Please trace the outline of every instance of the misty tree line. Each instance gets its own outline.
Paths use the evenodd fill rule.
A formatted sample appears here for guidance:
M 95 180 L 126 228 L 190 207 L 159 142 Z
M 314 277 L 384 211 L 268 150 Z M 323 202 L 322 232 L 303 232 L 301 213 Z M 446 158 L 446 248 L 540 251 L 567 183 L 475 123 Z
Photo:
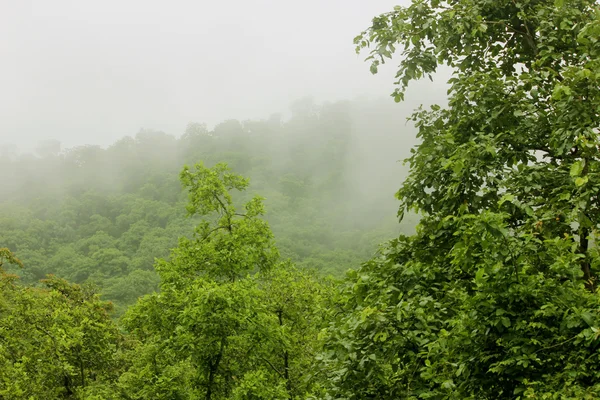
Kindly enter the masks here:
M 166 197 L 192 217 L 167 257 L 155 260 L 157 290 L 138 299 L 116 323 L 111 317 L 111 304 L 102 300 L 90 284 L 77 285 L 50 275 L 36 287 L 20 284 L 16 276 L 2 271 L 0 300 L 0 398 L 183 399 L 594 399 L 600 396 L 600 298 L 597 290 L 600 256 L 596 241 L 600 218 L 600 13 L 594 1 L 580 0 L 484 2 L 467 0 L 452 1 L 417 1 L 374 18 L 372 26 L 355 38 L 358 51 L 368 48 L 373 74 L 396 53 L 402 55 L 394 97 L 401 102 L 409 82 L 434 73 L 442 63 L 453 69 L 446 107 L 418 108 L 412 116 L 419 142 L 408 158 L 410 170 L 397 193 L 400 219 L 419 214 L 415 232 L 405 232 L 382 244 L 377 252 L 339 282 L 314 272 L 314 256 L 303 258 L 294 214 L 314 224 L 315 247 L 327 252 L 334 239 L 321 236 L 323 220 L 344 228 L 334 234 L 344 243 L 360 243 L 348 231 L 374 232 L 384 226 L 352 208 L 362 192 L 347 170 L 355 144 L 350 119 L 340 118 L 339 105 L 318 110 L 304 102 L 283 129 L 297 134 L 257 142 L 254 132 L 282 132 L 266 129 L 274 120 L 253 125 L 228 122 L 210 132 L 196 124 L 177 142 L 162 136 L 162 146 L 155 150 L 157 163 L 129 164 L 130 170 L 112 170 L 99 154 L 57 159 L 54 171 L 63 169 L 75 186 L 49 185 L 55 204 L 30 195 L 33 187 L 8 180 L 14 200 L 26 206 L 13 208 L 4 225 L 32 216 L 41 221 L 77 196 L 93 198 L 87 187 L 154 203 Z M 96 213 L 120 209 L 109 202 L 89 203 L 97 208 L 86 217 L 108 230 L 86 246 L 95 254 L 119 248 L 131 235 L 104 243 L 117 219 Z M 16 242 L 0 250 L 3 271 L 22 266 Z M 169 165 L 169 148 L 175 161 L 184 153 L 185 167 Z M 186 192 L 184 197 L 174 190 L 175 174 Z M 277 228 L 282 215 L 291 220 L 286 229 Z M 57 245 L 48 234 L 40 236 L 50 248 Z M 68 226 L 46 219 L 57 232 Z M 86 168 L 86 159 L 107 169 Z M 230 167 L 210 157 L 218 154 L 230 163 Z M 319 261 L 345 262 L 327 255 Z M 123 187 L 137 187 L 134 193 L 122 193 Z M 22 173 L 30 185 L 35 174 Z M 267 223 L 268 206 L 276 211 Z M 79 218 L 77 210 L 63 218 Z M 148 147 L 138 157 L 153 154 Z M 151 180 L 139 179 L 150 170 Z M 142 201 L 131 210 L 144 210 Z
M 395 153 L 407 153 L 413 140 L 402 118 L 387 102 L 359 101 L 318 105 L 307 99 L 293 103 L 291 120 L 283 121 L 276 115 L 266 121 L 227 121 L 210 130 L 201 124 L 190 124 L 180 139 L 161 132 L 145 130 L 132 137 L 127 137 L 104 149 L 98 146 L 84 146 L 60 151 L 59 143 L 45 142 L 36 155 L 5 154 L 0 160 L 0 173 L 4 188 L 0 210 L 0 241 L 19 256 L 28 267 L 18 273 L 24 282 L 32 285 L 50 273 L 74 283 L 92 283 L 98 286 L 105 298 L 115 302 L 120 312 L 142 295 L 158 289 L 158 277 L 153 268 L 154 258 L 167 256 L 180 237 L 190 235 L 198 220 L 187 218 L 185 210 L 186 198 L 178 178 L 180 166 L 202 160 L 207 166 L 223 161 L 236 171 L 252 179 L 251 193 L 238 195 L 237 202 L 255 193 L 265 196 L 270 212 L 266 215 L 277 236 L 277 244 L 283 255 L 301 266 L 339 277 L 347 269 L 369 258 L 379 242 L 399 231 L 393 212 L 395 205 L 392 188 L 404 171 Z M 395 154 L 388 158 L 380 156 L 382 151 Z M 393 137 L 395 145 L 390 147 L 386 137 Z

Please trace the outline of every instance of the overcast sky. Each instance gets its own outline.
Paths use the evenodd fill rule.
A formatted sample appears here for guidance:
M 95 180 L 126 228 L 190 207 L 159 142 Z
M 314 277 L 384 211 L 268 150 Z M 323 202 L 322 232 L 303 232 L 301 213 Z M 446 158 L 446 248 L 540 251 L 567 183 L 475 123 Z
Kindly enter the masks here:
M 362 55 L 355 55 L 352 38 L 369 25 L 373 16 L 389 10 L 406 0 L 233 0 L 226 1 L 186 0 L 0 0 L 0 143 L 11 142 L 23 147 L 33 147 L 40 139 L 55 138 L 70 146 L 89 143 L 107 145 L 126 135 L 133 135 L 141 128 L 157 129 L 180 136 L 188 122 L 203 122 L 211 126 L 229 118 L 243 119 L 268 117 L 271 113 L 287 111 L 290 101 L 312 94 L 317 101 L 347 99 L 362 95 L 373 97 L 386 96 L 392 91 L 393 66 L 378 76 L 371 75 Z

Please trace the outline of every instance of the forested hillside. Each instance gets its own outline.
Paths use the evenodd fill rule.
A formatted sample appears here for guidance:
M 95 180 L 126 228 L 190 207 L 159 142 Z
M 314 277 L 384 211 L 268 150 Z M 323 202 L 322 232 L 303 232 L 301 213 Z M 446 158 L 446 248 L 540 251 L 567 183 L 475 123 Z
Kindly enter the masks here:
M 372 74 L 400 54 L 394 100 L 402 102 L 409 84 L 446 66 L 452 70 L 447 103 L 418 108 L 411 116 L 417 136 L 409 153 L 410 132 L 401 113 L 387 112 L 392 104 L 360 101 L 318 105 L 306 100 L 294 103 L 290 120 L 274 116 L 264 121 L 227 121 L 211 129 L 192 123 L 180 138 L 146 130 L 104 149 L 92 146 L 61 151 L 56 142 L 46 142 L 34 157 L 5 152 L 1 160 L 0 281 L 0 399 L 245 400 L 482 399 L 588 400 L 600 398 L 600 251 L 597 245 L 600 226 L 600 17 L 597 2 L 585 0 L 457 1 L 415 1 L 374 18 L 370 27 L 355 38 L 358 53 L 368 48 Z M 408 172 L 394 161 L 407 155 Z
M 413 128 L 406 123 L 406 115 L 387 101 L 351 101 L 319 105 L 306 98 L 293 103 L 289 120 L 283 121 L 279 114 L 262 121 L 226 121 L 210 130 L 202 124 L 192 123 L 180 138 L 160 132 L 145 130 L 105 148 L 93 145 L 61 150 L 57 140 L 39 144 L 36 154 L 20 155 L 5 150 L 0 161 L 0 179 L 3 183 L 0 211 L 0 243 L 18 254 L 27 267 L 18 273 L 26 283 L 35 283 L 50 273 L 76 283 L 92 283 L 100 287 L 104 298 L 114 301 L 121 310 L 140 296 L 157 289 L 158 279 L 153 267 L 155 258 L 167 257 L 179 238 L 191 234 L 198 220 L 188 218 L 185 210 L 186 196 L 177 177 L 182 166 L 202 161 L 208 166 L 224 161 L 236 172 L 251 178 L 252 185 L 240 200 L 257 193 L 264 197 L 269 211 L 266 216 L 277 238 L 277 245 L 283 257 L 289 258 L 299 266 L 315 269 L 324 275 L 342 276 L 345 271 L 370 258 L 382 241 L 402 231 L 409 233 L 416 223 L 414 219 L 398 225 L 395 216 L 396 202 L 393 192 L 406 174 L 400 160 L 406 157 L 415 141 Z

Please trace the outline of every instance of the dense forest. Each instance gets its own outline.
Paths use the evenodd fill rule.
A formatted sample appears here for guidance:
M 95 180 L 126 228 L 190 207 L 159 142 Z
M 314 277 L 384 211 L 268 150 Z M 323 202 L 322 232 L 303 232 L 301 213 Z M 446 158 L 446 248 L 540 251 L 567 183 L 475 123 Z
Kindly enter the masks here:
M 153 269 L 154 259 L 167 257 L 179 237 L 191 235 L 199 219 L 189 218 L 186 212 L 187 194 L 182 190 L 178 175 L 183 165 L 201 161 L 207 165 L 226 162 L 234 171 L 252 179 L 247 194 L 237 195 L 237 201 L 256 194 L 263 196 L 269 212 L 265 216 L 277 237 L 277 245 L 283 257 L 291 259 L 296 265 L 340 278 L 347 269 L 355 267 L 372 256 L 379 243 L 401 231 L 410 232 L 416 223 L 414 219 L 398 226 L 395 210 L 394 188 L 407 174 L 399 160 L 407 156 L 415 140 L 414 130 L 405 123 L 406 113 L 402 116 L 390 102 L 360 100 L 319 105 L 306 98 L 291 104 L 292 117 L 286 122 L 277 114 L 264 121 L 225 121 L 209 131 L 203 124 L 192 123 L 179 139 L 161 132 L 145 130 L 132 137 L 126 137 L 106 149 L 90 146 L 61 150 L 59 141 L 40 142 L 35 154 L 4 153 L 1 160 L 0 178 L 4 184 L 0 210 L 0 241 L 18 256 L 28 267 L 18 272 L 24 283 L 33 284 L 50 273 L 74 283 L 91 283 L 99 288 L 104 298 L 113 301 L 121 311 L 140 296 L 158 289 L 158 277 Z
M 600 15 L 596 2 L 581 0 L 488 2 L 484 1 L 416 1 L 374 18 L 371 27 L 354 38 L 358 53 L 368 48 L 372 74 L 400 55 L 394 99 L 402 103 L 409 82 L 434 75 L 442 65 L 452 69 L 447 103 L 420 108 L 411 115 L 392 103 L 361 100 L 324 104 L 303 100 L 293 103 L 289 120 L 276 115 L 263 121 L 227 121 L 211 129 L 192 123 L 180 138 L 147 129 L 105 148 L 90 146 L 64 150 L 54 140 L 41 144 L 33 156 L 5 149 L 0 160 L 0 399 L 594 399 L 600 397 L 600 297 L 597 290 L 600 256 L 596 243 L 600 217 Z M 409 171 L 395 161 L 407 157 Z

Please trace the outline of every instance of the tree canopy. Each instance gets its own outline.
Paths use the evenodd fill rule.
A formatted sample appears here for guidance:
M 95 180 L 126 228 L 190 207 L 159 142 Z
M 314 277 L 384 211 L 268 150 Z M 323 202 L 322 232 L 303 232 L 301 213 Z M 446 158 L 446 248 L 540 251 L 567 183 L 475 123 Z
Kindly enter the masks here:
M 402 56 L 394 98 L 401 100 L 409 81 L 433 74 L 442 63 L 455 71 L 449 82 L 449 106 L 418 110 L 412 115 L 421 141 L 408 161 L 412 169 L 397 195 L 401 202 L 399 215 L 412 209 L 423 216 L 415 234 L 390 241 L 384 252 L 352 273 L 339 301 L 345 311 L 331 324 L 326 364 L 333 366 L 331 395 L 335 398 L 596 398 L 600 392 L 598 362 L 599 318 L 596 288 L 599 260 L 594 243 L 598 226 L 599 148 L 598 30 L 600 19 L 594 1 L 518 1 L 494 2 L 460 1 L 416 1 L 375 18 L 371 27 L 355 39 L 359 50 L 370 47 L 373 72 L 399 48 Z

